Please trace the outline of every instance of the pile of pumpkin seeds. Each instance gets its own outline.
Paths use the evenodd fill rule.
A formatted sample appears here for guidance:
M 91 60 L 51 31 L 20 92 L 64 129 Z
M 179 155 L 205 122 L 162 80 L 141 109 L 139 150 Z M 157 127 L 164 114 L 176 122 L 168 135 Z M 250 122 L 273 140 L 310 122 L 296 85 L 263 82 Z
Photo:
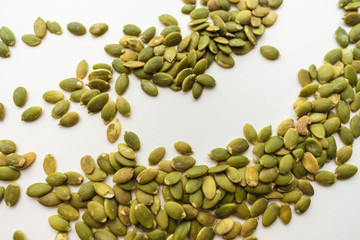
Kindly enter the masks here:
M 0 141 L 0 181 L 14 181 L 20 178 L 21 172 L 19 171 L 27 169 L 36 159 L 36 154 L 33 152 L 29 152 L 22 155 L 15 152 L 17 147 L 15 143 L 10 140 L 4 139 Z M 10 207 L 14 206 L 18 202 L 20 195 L 20 186 L 16 182 L 12 182 L 5 187 L 0 186 L 0 201 L 4 198 L 6 205 Z
M 291 221 L 292 211 L 290 205 L 294 204 L 295 213 L 302 214 L 309 208 L 314 190 L 310 182 L 315 181 L 323 185 L 332 185 L 339 179 L 348 179 L 357 173 L 357 167 L 346 162 L 351 158 L 354 139 L 360 136 L 360 114 L 350 115 L 360 110 L 360 82 L 357 77 L 360 67 L 358 47 L 360 38 L 360 25 L 348 20 L 354 26 L 349 33 L 339 27 L 335 34 L 336 40 L 343 49 L 333 49 L 325 55 L 324 64 L 317 69 L 315 65 L 311 65 L 308 70 L 299 70 L 298 79 L 303 88 L 294 104 L 297 122 L 290 118 L 280 123 L 275 136 L 271 126 L 265 127 L 258 132 L 251 124 L 245 124 L 243 130 L 245 138 L 234 139 L 225 148 L 219 147 L 210 151 L 209 158 L 215 162 L 216 166 L 195 165 L 196 161 L 192 156 L 193 151 L 190 145 L 184 142 L 177 142 L 173 145 L 180 155 L 176 156 L 171 160 L 163 160 L 165 153 L 165 147 L 158 147 L 149 154 L 149 165 L 158 165 L 157 168 L 148 168 L 137 164 L 136 153 L 140 148 L 140 141 L 136 133 L 126 132 L 124 136 L 125 143 L 119 143 L 116 152 L 100 154 L 96 161 L 89 155 L 84 156 L 80 162 L 85 175 L 90 181 L 84 183 L 82 174 L 74 172 L 56 173 L 56 160 L 51 154 L 46 155 L 43 168 L 48 176 L 45 183 L 35 183 L 28 187 L 27 195 L 38 198 L 38 202 L 45 206 L 57 206 L 58 215 L 54 215 L 49 218 L 49 225 L 59 232 L 56 239 L 67 239 L 67 233 L 70 229 L 70 222 L 78 219 L 83 208 L 82 221 L 75 222 L 75 229 L 80 239 L 117 239 L 117 236 L 125 236 L 125 239 L 185 239 L 213 239 L 216 234 L 226 239 L 233 239 L 240 235 L 246 239 L 257 239 L 253 234 L 257 227 L 260 216 L 263 226 L 270 226 L 279 217 L 286 225 Z M 88 106 L 94 97 L 83 98 L 79 91 L 90 92 L 82 89 L 82 80 L 87 72 L 87 63 L 81 62 L 78 67 L 80 73 L 82 68 L 86 69 L 86 73 L 80 77 L 77 70 L 77 79 L 68 80 L 60 84 L 64 90 L 74 88 L 72 96 L 81 102 L 89 100 L 87 104 L 89 112 L 100 112 L 107 104 L 112 113 L 118 104 L 108 102 L 108 97 L 99 88 L 93 96 L 103 96 L 95 103 Z M 251 9 L 247 4 L 255 3 L 275 7 L 283 1 L 272 1 L 210 0 L 201 2 L 214 12 L 227 7 L 230 2 Z M 91 79 L 90 75 L 101 76 L 101 87 L 112 78 L 112 67 L 106 64 L 99 64 L 89 76 L 89 84 L 97 78 Z M 204 14 L 206 8 L 195 9 L 195 1 L 187 0 L 182 12 L 198 11 L 192 14 Z M 347 10 L 355 10 L 360 7 L 357 1 L 340 0 L 339 5 Z M 133 25 L 125 25 L 124 34 L 140 35 L 141 31 Z M 333 160 L 338 166 L 334 172 L 320 170 L 326 163 Z M 161 15 L 160 20 L 165 24 L 176 25 L 177 21 L 168 15 Z M 132 66 L 140 65 L 138 59 L 121 62 L 121 68 Z M 112 122 L 113 117 L 107 111 L 101 114 L 105 123 Z M 214 36 L 200 33 L 201 37 L 206 36 L 212 41 L 223 44 L 212 38 L 233 36 L 224 35 Z M 334 134 L 338 133 L 344 146 L 338 149 Z M 253 163 L 245 155 L 252 143 Z M 108 175 L 113 175 L 113 188 L 104 182 Z M 127 73 L 121 73 L 124 79 L 118 85 L 128 85 Z M 203 25 L 198 31 L 212 27 L 205 21 L 197 24 Z M 71 193 L 69 186 L 81 185 L 77 192 Z M 44 94 L 44 99 L 51 103 L 52 94 Z M 351 43 L 356 43 L 356 48 L 350 50 L 346 48 Z M 53 100 L 56 104 L 63 100 L 63 96 Z M 235 216 L 245 221 L 234 221 L 230 216 Z M 123 46 L 116 49 L 124 55 Z M 177 32 L 170 39 L 179 39 Z M 160 191 L 165 202 L 163 205 L 159 195 Z M 128 112 L 123 112 L 124 117 L 130 113 L 130 106 Z M 148 66 L 158 65 L 156 60 Z M 246 30 L 243 31 L 251 44 Z M 135 191 L 135 200 L 131 193 Z M 220 54 L 227 54 L 222 49 Z M 130 226 L 135 227 L 128 232 Z M 140 42 L 135 40 L 135 46 Z
M 0 57 L 5 58 L 9 57 L 10 55 L 9 46 L 14 46 L 15 44 L 15 37 L 13 33 L 8 27 L 4 26 L 0 28 Z

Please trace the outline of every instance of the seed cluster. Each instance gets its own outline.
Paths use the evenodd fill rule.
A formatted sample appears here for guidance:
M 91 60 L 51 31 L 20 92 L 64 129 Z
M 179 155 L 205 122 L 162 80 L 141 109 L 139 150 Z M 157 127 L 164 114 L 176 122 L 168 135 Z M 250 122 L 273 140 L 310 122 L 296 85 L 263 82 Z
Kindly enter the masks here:
M 71 221 L 76 221 L 75 230 L 80 239 L 106 240 L 124 236 L 126 240 L 178 240 L 188 238 L 196 240 L 211 240 L 217 235 L 229 240 L 240 236 L 247 240 L 257 240 L 254 234 L 260 219 L 263 226 L 268 227 L 279 218 L 287 225 L 292 219 L 292 203 L 296 213 L 301 214 L 309 209 L 314 191 L 311 180 L 327 186 L 334 184 L 339 179 L 349 179 L 357 173 L 358 167 L 348 163 L 353 151 L 352 145 L 355 139 L 360 136 L 360 113 L 350 116 L 360 110 L 360 81 L 357 76 L 360 71 L 360 16 L 356 11 L 360 6 L 358 1 L 340 0 L 338 5 L 348 11 L 344 17 L 345 23 L 353 28 L 348 32 L 339 26 L 334 36 L 342 49 L 333 49 L 325 55 L 323 65 L 318 68 L 314 65 L 299 71 L 298 78 L 302 88 L 293 106 L 297 119 L 287 118 L 279 124 L 275 136 L 271 126 L 267 126 L 258 131 L 250 124 L 245 124 L 243 130 L 244 138 L 235 138 L 225 147 L 213 148 L 208 155 L 216 166 L 196 165 L 192 148 L 187 142 L 177 141 L 174 146 L 179 155 L 164 161 L 166 149 L 160 146 L 149 153 L 148 164 L 158 168 L 147 168 L 137 163 L 136 153 L 141 147 L 140 138 L 134 133 L 126 130 L 123 143 L 118 143 L 116 152 L 100 154 L 95 161 L 90 155 L 84 155 L 80 161 L 81 169 L 88 180 L 85 184 L 83 174 L 71 171 L 63 173 L 56 171 L 56 160 L 52 154 L 46 154 L 42 167 L 47 175 L 46 183 L 34 183 L 27 188 L 26 194 L 47 207 L 57 207 L 57 214 L 49 217 L 49 225 L 58 232 L 55 240 L 67 239 Z M 232 67 L 235 63 L 230 54 L 246 54 L 257 43 L 256 36 L 262 35 L 266 28 L 276 21 L 277 15 L 269 8 L 278 8 L 283 0 L 200 0 L 201 4 L 207 7 L 196 8 L 196 0 L 183 0 L 186 4 L 181 11 L 191 17 L 192 34 L 182 38 L 177 19 L 165 13 L 158 18 L 166 26 L 158 37 L 154 26 L 142 32 L 136 25 L 126 24 L 123 29 L 125 36 L 116 44 L 108 44 L 104 49 L 110 55 L 116 57 L 112 64 L 99 63 L 92 66 L 93 71 L 88 74 L 89 66 L 85 60 L 81 61 L 76 68 L 76 77 L 66 79 L 60 82 L 60 88 L 71 93 L 70 100 L 86 106 L 89 113 L 100 112 L 104 123 L 108 124 L 107 137 L 110 142 L 116 142 L 120 136 L 121 126 L 118 119 L 113 120 L 118 112 L 126 117 L 130 115 L 130 105 L 122 96 L 129 84 L 128 74 L 132 71 L 141 81 L 141 88 L 152 97 L 158 94 L 157 86 L 168 86 L 173 90 L 192 91 L 195 99 L 200 97 L 203 87 L 215 87 L 215 80 L 204 72 L 213 61 L 226 68 Z M 35 159 L 36 153 L 16 154 L 16 144 L 9 140 L 0 140 L 0 180 L 13 181 L 20 177 L 19 171 L 29 166 Z M 59 90 L 50 90 L 43 94 L 43 100 L 54 105 L 51 116 L 60 120 L 59 125 L 70 128 L 79 121 L 79 113 L 68 112 L 70 103 Z M 61 26 L 38 18 L 34 25 L 35 35 L 23 35 L 23 41 L 29 45 L 39 45 L 47 30 L 60 35 Z M 3 196 L 8 207 L 16 204 L 20 194 L 20 188 L 15 182 L 0 188 L 0 200 Z M 20 87 L 14 90 L 13 101 L 19 107 L 23 107 L 27 98 L 27 91 Z M 41 115 L 41 107 L 31 107 L 22 114 L 23 121 L 33 121 Z M 279 51 L 271 46 L 260 47 L 261 55 L 271 60 L 279 58 Z M 110 82 L 113 77 L 113 69 L 120 74 L 115 83 L 115 91 L 119 96 L 116 101 L 109 101 Z M 81 23 L 73 22 L 68 24 L 67 29 L 75 35 L 85 34 L 86 29 Z M 107 24 L 99 23 L 90 27 L 90 33 L 99 37 L 108 30 Z M 4 44 L 11 45 L 11 31 L 3 27 L 0 36 Z M 333 160 L 338 166 L 334 172 L 321 170 L 326 163 Z M 338 133 L 344 146 L 338 149 L 334 135 Z M 16 231 L 13 239 L 26 239 L 22 231 Z M 245 154 L 251 146 L 253 155 L 252 162 Z M 105 182 L 108 176 L 112 176 L 113 187 Z M 84 88 L 83 80 L 87 75 L 89 89 Z M 5 115 L 4 107 L 0 104 L 0 119 Z M 79 186 L 77 192 L 71 192 L 70 186 Z M 350 43 L 356 44 L 356 48 L 348 49 Z M 243 222 L 232 220 L 232 216 L 238 217 Z M 232 4 L 236 4 L 237 10 L 230 10 Z M 0 54 L 6 52 L 0 43 Z M 213 26 L 208 20 L 209 15 L 213 22 Z

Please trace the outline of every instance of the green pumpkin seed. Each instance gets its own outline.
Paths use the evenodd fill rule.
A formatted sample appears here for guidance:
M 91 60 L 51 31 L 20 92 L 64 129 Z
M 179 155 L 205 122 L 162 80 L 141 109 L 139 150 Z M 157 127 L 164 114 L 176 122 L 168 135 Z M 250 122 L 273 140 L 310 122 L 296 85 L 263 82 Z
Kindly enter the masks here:
M 137 26 L 132 24 L 128 24 L 124 26 L 123 29 L 124 34 L 132 36 L 139 36 L 141 33 L 141 29 Z
M 33 121 L 37 119 L 41 114 L 42 112 L 42 108 L 37 106 L 34 106 L 27 109 L 22 113 L 21 120 L 27 122 Z
M 34 31 L 37 37 L 39 38 L 43 38 L 46 34 L 47 29 L 46 24 L 46 23 L 42 18 L 38 17 L 34 23 Z
M 16 106 L 21 107 L 25 105 L 27 98 L 27 92 L 25 88 L 23 87 L 17 87 L 14 91 L 13 96 L 13 100 Z
M 47 30 L 51 33 L 59 35 L 63 34 L 62 33 L 62 29 L 59 23 L 54 21 L 47 21 L 46 24 Z
M 20 188 L 18 184 L 14 182 L 14 183 L 9 184 L 6 188 L 4 194 L 4 200 L 6 204 L 6 205 L 10 207 L 15 205 L 17 202 L 20 196 Z
M 41 43 L 41 39 L 36 36 L 37 35 L 31 34 L 26 34 L 22 36 L 22 41 L 26 44 L 30 46 L 36 46 L 40 44 Z
M 61 118 L 64 114 L 66 114 L 70 106 L 70 102 L 68 100 L 64 99 L 57 102 L 54 106 L 52 110 L 51 115 L 53 118 L 57 119 Z
M 73 34 L 76 35 L 82 35 L 86 33 L 86 28 L 81 23 L 77 22 L 70 22 L 67 26 L 68 31 Z
M 164 208 L 166 212 L 169 216 L 175 220 L 180 220 L 186 217 L 186 214 L 183 208 L 179 203 L 172 201 L 168 201 L 164 204 Z
M 120 44 L 109 44 L 104 47 L 105 52 L 111 56 L 116 57 L 120 57 L 125 51 L 124 47 Z M 121 61 L 118 59 L 113 60 L 116 62 Z M 113 66 L 115 69 L 114 65 L 113 63 Z
M 226 219 L 222 219 L 216 226 L 215 229 L 215 233 L 219 235 L 224 235 L 230 232 L 234 225 L 234 220 L 233 220 L 230 218 L 224 218 Z
M 62 80 L 59 84 L 60 88 L 61 88 L 66 91 L 73 92 L 73 91 L 81 89 L 83 86 L 83 82 L 78 78 L 67 78 L 69 79 Z
M 45 92 L 43 95 L 44 102 L 45 101 L 49 103 L 56 103 L 63 99 L 64 98 L 64 94 L 56 90 L 52 90 Z
M 108 93 L 102 93 L 95 96 L 88 102 L 87 107 L 89 113 L 92 112 L 97 112 L 101 111 L 104 106 L 105 106 L 109 99 L 109 97 Z
M 46 183 L 36 183 L 31 185 L 27 188 L 26 193 L 29 197 L 41 197 L 45 195 L 51 191 L 53 187 Z
M 13 33 L 8 27 L 4 26 L 2 28 L 1 26 L 0 33 L 0 37 L 3 42 L 8 46 L 13 46 L 15 43 L 15 37 Z
M 10 56 L 10 54 L 9 50 L 7 46 L 4 42 L 0 41 L 0 57 L 6 58 Z
M 331 185 L 335 183 L 336 181 L 336 175 L 334 173 L 327 171 L 319 171 L 315 176 L 315 180 L 319 183 L 323 185 Z
M 75 224 L 75 229 L 78 236 L 81 240 L 92 239 L 94 239 L 94 236 L 91 228 L 85 223 L 81 221 L 77 221 Z
M 95 23 L 97 24 L 93 24 L 90 28 L 89 31 L 92 35 L 99 36 L 100 36 L 107 32 L 108 28 L 108 25 L 105 23 Z
M 279 214 L 280 218 L 284 224 L 288 224 L 291 220 L 292 216 L 292 212 L 290 207 L 288 203 L 282 203 L 280 207 L 280 209 Z
M 210 240 L 214 239 L 215 235 L 215 234 L 214 230 L 210 227 L 203 227 L 198 233 L 196 239 L 197 240 Z
M 14 232 L 13 236 L 13 240 L 24 240 L 26 239 L 25 234 L 20 230 L 18 230 Z
M 78 113 L 74 112 L 69 112 L 67 113 L 66 113 L 60 118 L 59 125 L 65 127 L 71 127 L 77 124 L 79 120 L 80 116 Z
M 0 102 L 0 121 L 3 120 L 3 119 L 5 115 L 5 109 L 4 105 Z
M 174 25 L 178 25 L 178 21 L 172 16 L 168 14 L 162 14 L 164 15 L 160 15 L 159 18 L 160 22 L 164 24 L 166 26 Z
M 50 225 L 53 229 L 57 231 L 66 232 L 71 230 L 70 226 L 69 221 L 65 220 L 65 219 L 58 215 L 53 215 L 49 217 L 48 221 Z

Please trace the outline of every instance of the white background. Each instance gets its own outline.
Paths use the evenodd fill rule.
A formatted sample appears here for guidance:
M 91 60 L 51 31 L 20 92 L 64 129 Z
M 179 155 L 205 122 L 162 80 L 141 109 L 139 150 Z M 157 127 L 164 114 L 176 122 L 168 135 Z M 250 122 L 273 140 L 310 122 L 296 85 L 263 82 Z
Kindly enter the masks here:
M 84 58 L 91 65 L 102 62 L 111 63 L 112 59 L 104 52 L 103 47 L 110 43 L 116 43 L 123 36 L 122 26 L 128 23 L 135 23 L 143 29 L 155 25 L 160 33 L 162 27 L 157 17 L 164 13 L 170 13 L 178 18 L 184 37 L 189 31 L 187 24 L 189 16 L 181 14 L 180 10 L 183 5 L 182 0 L 134 0 L 130 1 L 118 0 L 91 1 L 87 0 L 37 1 L 16 0 L 10 1 L 1 0 L 0 25 L 7 25 L 16 34 L 16 46 L 11 48 L 11 58 L 0 60 L 0 101 L 4 103 L 7 111 L 5 119 L 0 123 L 0 138 L 12 140 L 17 143 L 19 154 L 33 151 L 38 154 L 36 162 L 24 172 L 18 182 L 22 188 L 20 202 L 11 208 L 0 202 L 0 239 L 11 239 L 14 231 L 21 228 L 29 239 L 54 239 L 56 233 L 47 223 L 48 216 L 56 214 L 56 209 L 44 207 L 25 195 L 26 188 L 32 183 L 44 181 L 46 176 L 42 168 L 42 161 L 46 153 L 51 153 L 56 157 L 59 171 L 80 170 L 79 159 L 87 153 L 96 158 L 100 153 L 116 151 L 116 144 L 108 143 L 105 135 L 106 129 L 99 115 L 88 115 L 85 108 L 76 103 L 71 103 L 71 110 L 81 114 L 81 121 L 74 127 L 67 129 L 57 126 L 58 121 L 50 117 L 52 105 L 44 102 L 41 96 L 46 90 L 59 89 L 58 84 L 62 79 L 75 76 L 76 64 Z M 140 164 L 147 165 L 147 155 L 156 147 L 165 145 L 167 152 L 165 158 L 170 159 L 176 154 L 172 144 L 178 140 L 188 141 L 193 147 L 198 163 L 214 165 L 206 155 L 213 147 L 224 147 L 234 138 L 243 137 L 242 126 L 249 121 L 258 130 L 271 123 L 274 130 L 283 119 L 295 116 L 292 105 L 301 87 L 297 80 L 297 73 L 300 68 L 306 68 L 313 63 L 320 67 L 324 55 L 327 51 L 338 46 L 334 38 L 334 32 L 339 25 L 343 26 L 342 17 L 345 12 L 337 7 L 337 0 L 286 0 L 278 11 L 279 17 L 277 23 L 267 30 L 253 51 L 244 56 L 234 57 L 237 65 L 232 69 L 222 69 L 214 63 L 208 72 L 217 79 L 217 86 L 211 90 L 205 89 L 199 101 L 195 101 L 189 93 L 175 93 L 167 88 L 159 88 L 159 96 L 153 99 L 141 91 L 139 80 L 132 75 L 129 88 L 125 95 L 132 107 L 131 117 L 127 118 L 117 115 L 122 125 L 121 142 L 125 130 L 135 131 L 141 139 L 142 146 L 137 159 Z M 294 213 L 291 223 L 286 227 L 279 219 L 270 228 L 259 227 L 255 234 L 260 240 L 273 239 L 281 240 L 296 239 L 360 239 L 359 218 L 360 177 L 356 176 L 348 181 L 338 181 L 333 187 L 324 187 L 314 184 L 316 192 L 309 210 L 301 216 Z M 34 47 L 26 46 L 21 40 L 21 35 L 33 32 L 33 23 L 39 15 L 46 20 L 57 21 L 62 25 L 64 33 L 59 36 L 47 33 L 41 45 Z M 103 37 L 95 38 L 88 33 L 83 36 L 73 36 L 66 29 L 66 24 L 72 21 L 79 21 L 88 28 L 94 23 L 105 22 L 111 27 Z M 35 105 L 43 106 L 43 115 L 33 123 L 20 122 L 21 113 L 27 108 Z M 28 100 L 24 108 L 17 108 L 12 101 L 12 91 L 19 86 L 24 86 L 28 91 Z M 282 54 L 278 61 L 268 61 L 259 54 L 259 47 L 266 44 L 276 46 Z M 354 143 L 354 154 L 349 163 L 359 166 L 359 140 Z M 334 170 L 336 164 L 330 163 L 325 167 Z M 73 230 L 70 239 L 79 239 Z M 117 97 L 112 89 L 111 94 L 113 101 Z M 9 183 L 0 182 L 3 186 Z

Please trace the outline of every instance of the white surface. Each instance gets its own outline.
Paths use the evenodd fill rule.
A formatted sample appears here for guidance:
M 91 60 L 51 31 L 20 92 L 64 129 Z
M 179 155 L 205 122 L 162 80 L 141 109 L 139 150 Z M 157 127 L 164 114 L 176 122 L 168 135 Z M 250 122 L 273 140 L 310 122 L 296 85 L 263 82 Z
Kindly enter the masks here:
M 7 110 L 5 119 L 0 124 L 1 139 L 11 139 L 17 143 L 19 154 L 34 150 L 38 155 L 37 160 L 30 169 L 23 171 L 18 182 L 22 188 L 20 201 L 14 208 L 7 208 L 3 201 L 0 205 L 0 239 L 11 239 L 13 232 L 18 229 L 23 230 L 29 239 L 53 239 L 56 233 L 47 223 L 48 216 L 56 213 L 56 208 L 46 208 L 24 194 L 26 189 L 32 183 L 44 181 L 46 176 L 42 168 L 42 161 L 46 153 L 52 153 L 56 157 L 59 171 L 80 170 L 79 161 L 84 154 L 90 154 L 95 158 L 102 152 L 116 151 L 116 144 L 108 143 L 105 136 L 106 129 L 99 115 L 88 115 L 85 108 L 72 102 L 71 110 L 80 112 L 81 120 L 75 127 L 65 129 L 57 126 L 57 121 L 50 117 L 52 105 L 44 103 L 41 97 L 46 90 L 57 89 L 59 80 L 74 76 L 77 63 L 84 58 L 92 65 L 101 62 L 111 63 L 112 59 L 102 50 L 106 44 L 117 43 L 122 35 L 122 25 L 129 23 L 137 24 L 143 29 L 155 25 L 159 33 L 162 27 L 157 18 L 160 14 L 169 13 L 177 17 L 185 35 L 189 30 L 186 25 L 190 17 L 181 14 L 182 0 L 87 1 L 83 0 L 35 1 L 16 0 L 12 1 L 2 1 L 1 8 L 0 25 L 6 25 L 15 32 L 17 42 L 9 59 L 0 59 L 0 101 L 4 103 Z M 214 147 L 226 146 L 232 139 L 243 136 L 242 127 L 247 121 L 259 129 L 270 124 L 275 128 L 283 119 L 295 116 L 291 106 L 301 88 L 296 79 L 299 68 L 306 68 L 313 63 L 320 67 L 324 53 L 337 46 L 333 36 L 338 25 L 343 25 L 341 18 L 345 12 L 337 8 L 337 0 L 285 0 L 278 12 L 278 22 L 266 32 L 255 49 L 245 56 L 235 57 L 236 65 L 232 70 L 221 69 L 214 63 L 208 72 L 216 78 L 217 86 L 211 90 L 205 89 L 200 101 L 194 101 L 190 93 L 175 93 L 166 88 L 159 88 L 159 97 L 151 98 L 141 91 L 139 80 L 132 75 L 130 86 L 125 95 L 132 107 L 131 117 L 127 119 L 117 114 L 123 128 L 121 138 L 122 142 L 124 129 L 134 131 L 141 137 L 142 147 L 137 159 L 140 164 L 146 165 L 148 153 L 157 146 L 165 146 L 167 150 L 165 158 L 170 159 L 176 154 L 172 144 L 179 139 L 192 144 L 198 163 L 214 165 L 206 155 Z M 332 187 L 324 187 L 314 184 L 316 192 L 309 211 L 301 216 L 294 213 L 291 223 L 285 227 L 279 219 L 270 228 L 259 227 L 255 234 L 260 239 L 294 240 L 307 239 L 359 239 L 360 231 L 358 220 L 360 209 L 358 202 L 360 195 L 360 179 L 358 175 L 347 181 L 340 181 Z M 21 42 L 21 35 L 33 32 L 33 22 L 38 16 L 61 24 L 64 31 L 63 35 L 59 36 L 48 33 L 40 46 L 32 48 Z M 77 20 L 89 28 L 93 23 L 106 22 L 111 27 L 103 37 L 95 38 L 88 33 L 80 37 L 71 35 L 66 29 L 66 23 Z M 24 123 L 20 121 L 21 112 L 32 105 L 43 106 L 43 113 L 40 119 L 32 123 Z M 265 60 L 259 53 L 259 47 L 266 44 L 275 46 L 281 51 L 281 58 L 275 62 Z M 28 91 L 28 100 L 24 108 L 17 108 L 12 101 L 12 91 L 18 86 L 24 86 Z M 354 143 L 354 154 L 349 163 L 359 166 L 359 140 Z M 73 230 L 70 239 L 79 239 Z M 116 95 L 112 90 L 111 95 L 114 100 Z M 331 169 L 335 169 L 335 164 L 329 164 Z M 2 186 L 8 183 L 0 182 Z

